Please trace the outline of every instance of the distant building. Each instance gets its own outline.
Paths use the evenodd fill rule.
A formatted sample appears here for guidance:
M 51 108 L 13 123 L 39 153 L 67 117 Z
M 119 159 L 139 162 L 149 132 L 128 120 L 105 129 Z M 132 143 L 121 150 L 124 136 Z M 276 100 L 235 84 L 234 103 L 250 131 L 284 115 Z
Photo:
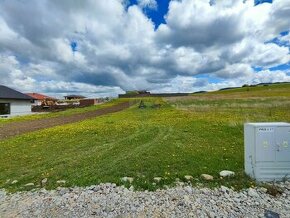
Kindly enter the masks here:
M 30 114 L 31 112 L 31 102 L 35 99 L 32 97 L 24 94 L 8 87 L 1 85 L 0 86 L 0 116 L 13 116 Z
M 81 99 L 80 102 L 80 106 L 82 107 L 95 105 L 99 104 L 105 100 L 97 99 Z
M 35 99 L 32 104 L 34 106 L 39 106 L 46 102 L 47 101 L 51 101 L 56 102 L 57 100 L 58 99 L 48 96 L 38 93 L 24 93 L 27 95 Z
M 79 95 L 66 95 L 68 96 L 64 96 L 65 100 L 78 100 L 86 98 L 85 96 Z

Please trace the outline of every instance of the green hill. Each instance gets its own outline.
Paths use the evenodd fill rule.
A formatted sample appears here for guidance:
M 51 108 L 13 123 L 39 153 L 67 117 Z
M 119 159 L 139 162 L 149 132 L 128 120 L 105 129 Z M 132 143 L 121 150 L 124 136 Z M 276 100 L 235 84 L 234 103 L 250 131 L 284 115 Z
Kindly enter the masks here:
M 195 96 L 210 96 L 217 95 L 221 97 L 223 96 L 228 97 L 238 98 L 257 97 L 290 97 L 290 83 L 279 83 L 275 84 L 271 84 L 263 85 L 252 86 L 222 90 L 204 93 L 196 94 L 193 95 Z

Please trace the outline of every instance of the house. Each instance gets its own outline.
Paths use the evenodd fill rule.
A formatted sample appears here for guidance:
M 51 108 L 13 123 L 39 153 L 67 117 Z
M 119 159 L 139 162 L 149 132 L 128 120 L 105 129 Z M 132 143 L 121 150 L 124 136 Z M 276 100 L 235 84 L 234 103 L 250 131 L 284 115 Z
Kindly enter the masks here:
M 49 102 L 56 103 L 57 99 L 52 97 L 48 96 L 38 93 L 24 93 L 27 95 L 35 99 L 32 105 L 35 106 L 40 106 L 46 104 L 46 102 Z
M 86 98 L 87 97 L 85 97 L 81 95 L 68 95 L 63 97 L 65 97 L 65 100 L 78 100 Z
M 30 114 L 31 112 L 31 102 L 35 99 L 30 96 L 24 94 L 8 87 L 1 85 L 0 86 L 0 116 L 13 116 Z

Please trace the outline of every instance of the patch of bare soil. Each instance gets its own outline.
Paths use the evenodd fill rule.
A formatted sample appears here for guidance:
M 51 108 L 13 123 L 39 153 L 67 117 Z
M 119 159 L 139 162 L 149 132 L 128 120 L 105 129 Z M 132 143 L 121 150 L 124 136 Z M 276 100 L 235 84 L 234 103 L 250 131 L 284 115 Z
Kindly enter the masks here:
M 99 116 L 124 110 L 130 106 L 130 102 L 124 102 L 110 107 L 99 109 L 93 111 L 66 116 L 50 118 L 41 119 L 28 121 L 9 123 L 4 125 L 0 127 L 0 140 L 4 139 L 29 132 L 30 132 L 43 129 L 61 125 L 77 122 L 87 119 L 93 118 Z

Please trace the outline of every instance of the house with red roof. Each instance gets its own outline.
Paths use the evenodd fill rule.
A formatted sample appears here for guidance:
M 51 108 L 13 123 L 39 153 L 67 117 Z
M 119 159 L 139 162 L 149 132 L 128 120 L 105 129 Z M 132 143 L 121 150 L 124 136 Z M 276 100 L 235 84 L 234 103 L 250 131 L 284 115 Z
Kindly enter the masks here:
M 33 98 L 34 99 L 35 99 L 33 103 L 31 104 L 34 106 L 38 106 L 42 105 L 47 101 L 51 101 L 56 102 L 57 100 L 58 99 L 49 96 L 38 93 L 24 93 L 27 95 Z

